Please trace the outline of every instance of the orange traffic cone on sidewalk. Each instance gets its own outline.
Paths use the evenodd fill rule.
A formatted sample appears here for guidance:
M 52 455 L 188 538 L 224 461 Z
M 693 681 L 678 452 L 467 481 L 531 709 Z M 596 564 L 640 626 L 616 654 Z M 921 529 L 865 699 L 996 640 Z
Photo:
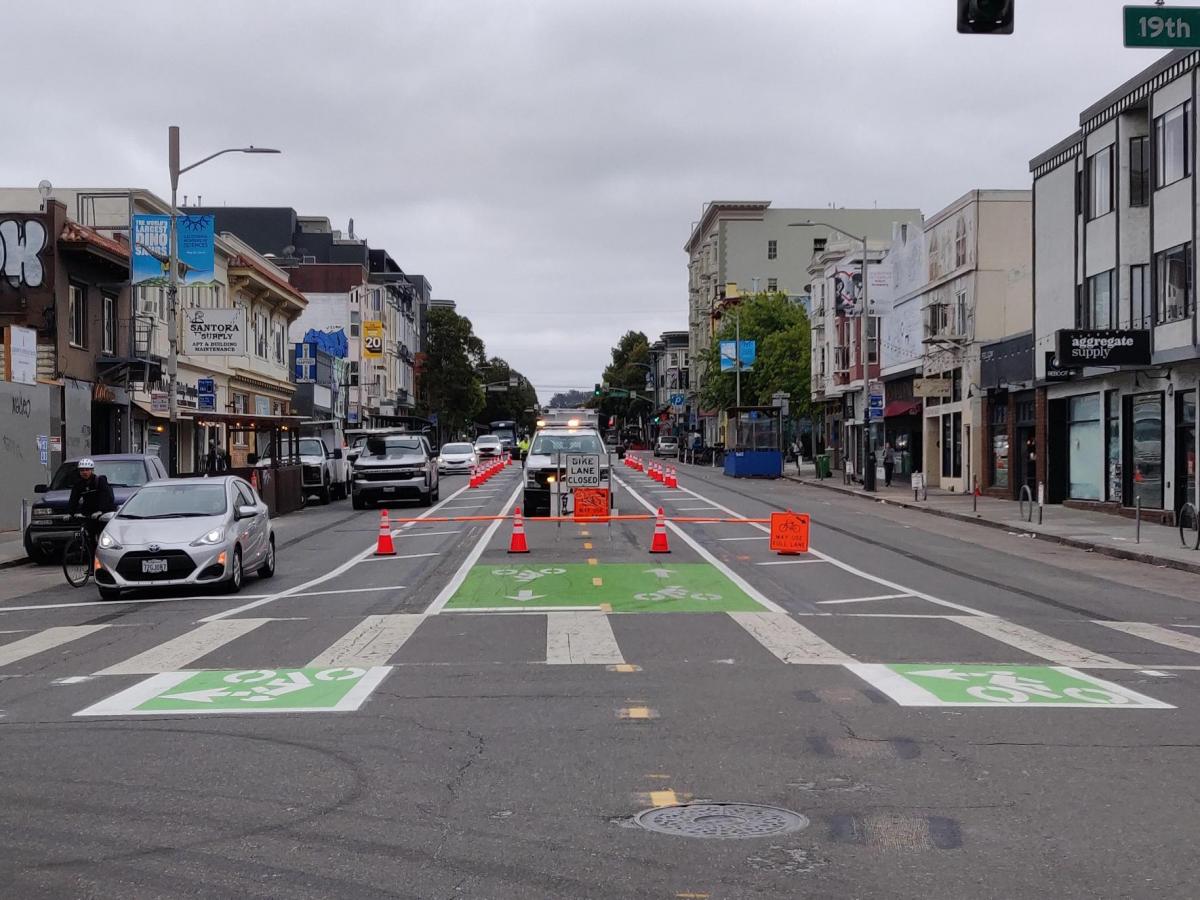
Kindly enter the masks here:
M 670 553 L 668 544 L 665 523 L 664 510 L 660 507 L 657 512 L 656 522 L 650 550 L 651 553 Z
M 381 513 L 379 534 L 375 554 L 377 556 L 385 556 L 396 555 L 389 522 L 388 513 L 386 509 L 382 509 Z
M 529 553 L 528 549 L 521 511 L 519 507 L 515 507 L 513 514 L 513 526 L 508 553 Z

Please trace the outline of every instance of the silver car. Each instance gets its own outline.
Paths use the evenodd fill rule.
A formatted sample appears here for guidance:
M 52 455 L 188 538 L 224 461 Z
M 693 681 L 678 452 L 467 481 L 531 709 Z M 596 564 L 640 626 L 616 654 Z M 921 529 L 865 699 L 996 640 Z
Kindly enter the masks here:
M 443 445 L 439 453 L 438 462 L 439 471 L 446 474 L 457 473 L 469 473 L 477 463 L 477 458 L 472 444 L 463 442 L 464 443 L 448 443 Z
M 267 507 L 250 484 L 237 476 L 223 476 L 155 481 L 141 488 L 108 522 L 97 542 L 95 578 L 102 599 L 117 599 L 123 590 L 168 586 L 222 584 L 229 593 L 240 591 L 246 571 L 256 572 L 262 578 L 272 577 L 275 567 L 275 539 Z

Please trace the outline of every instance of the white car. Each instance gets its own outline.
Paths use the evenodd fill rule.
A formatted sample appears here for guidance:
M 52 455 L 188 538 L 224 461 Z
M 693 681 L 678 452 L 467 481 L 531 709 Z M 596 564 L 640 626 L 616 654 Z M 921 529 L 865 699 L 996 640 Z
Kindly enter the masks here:
M 476 439 L 474 447 L 476 455 L 479 459 L 499 457 L 502 452 L 502 444 L 500 438 L 494 435 L 482 435 Z
M 439 472 L 444 474 L 459 473 L 469 473 L 478 460 L 472 443 L 450 443 L 443 445 L 440 451 L 438 464 Z

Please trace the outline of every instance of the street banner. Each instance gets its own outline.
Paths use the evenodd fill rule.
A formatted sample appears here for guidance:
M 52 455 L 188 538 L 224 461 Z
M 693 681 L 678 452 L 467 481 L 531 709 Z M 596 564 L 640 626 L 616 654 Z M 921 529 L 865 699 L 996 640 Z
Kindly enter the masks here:
M 741 371 L 751 371 L 756 359 L 756 340 L 744 340 L 740 342 L 740 353 L 735 351 L 735 340 L 719 341 L 721 372 L 732 372 L 738 368 L 737 362 L 740 355 Z
M 191 355 L 221 355 L 246 356 L 246 318 L 244 309 L 209 309 L 197 308 L 185 311 L 185 352 Z
M 364 359 L 378 359 L 383 357 L 384 327 L 382 321 L 372 320 L 362 322 L 362 341 L 361 354 Z
M 131 285 L 165 285 L 169 284 L 170 255 L 170 216 L 158 214 L 138 214 L 133 216 L 132 226 Z M 214 217 L 210 215 L 181 215 L 177 217 L 179 283 L 183 285 L 210 284 L 215 280 L 214 233 Z
M 211 284 L 215 279 L 215 252 L 214 217 L 210 215 L 179 215 L 177 219 L 176 228 L 178 240 L 178 255 L 181 283 L 185 285 L 202 284 Z

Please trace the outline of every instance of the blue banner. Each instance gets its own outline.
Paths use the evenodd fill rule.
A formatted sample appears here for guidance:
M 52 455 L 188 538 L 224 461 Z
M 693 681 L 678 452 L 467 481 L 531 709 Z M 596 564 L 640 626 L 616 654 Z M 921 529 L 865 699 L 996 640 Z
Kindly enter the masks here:
M 740 342 L 740 353 L 735 354 L 735 341 L 720 341 L 720 365 L 722 373 L 735 371 L 738 367 L 736 361 L 740 355 L 740 367 L 742 371 L 751 370 L 756 359 L 756 340 L 744 340 Z
M 140 214 L 132 217 L 133 251 L 131 259 L 131 284 L 169 284 L 170 254 L 170 215 Z M 179 215 L 177 220 L 179 284 L 183 285 L 210 284 L 215 281 L 214 239 L 214 217 L 210 215 Z

